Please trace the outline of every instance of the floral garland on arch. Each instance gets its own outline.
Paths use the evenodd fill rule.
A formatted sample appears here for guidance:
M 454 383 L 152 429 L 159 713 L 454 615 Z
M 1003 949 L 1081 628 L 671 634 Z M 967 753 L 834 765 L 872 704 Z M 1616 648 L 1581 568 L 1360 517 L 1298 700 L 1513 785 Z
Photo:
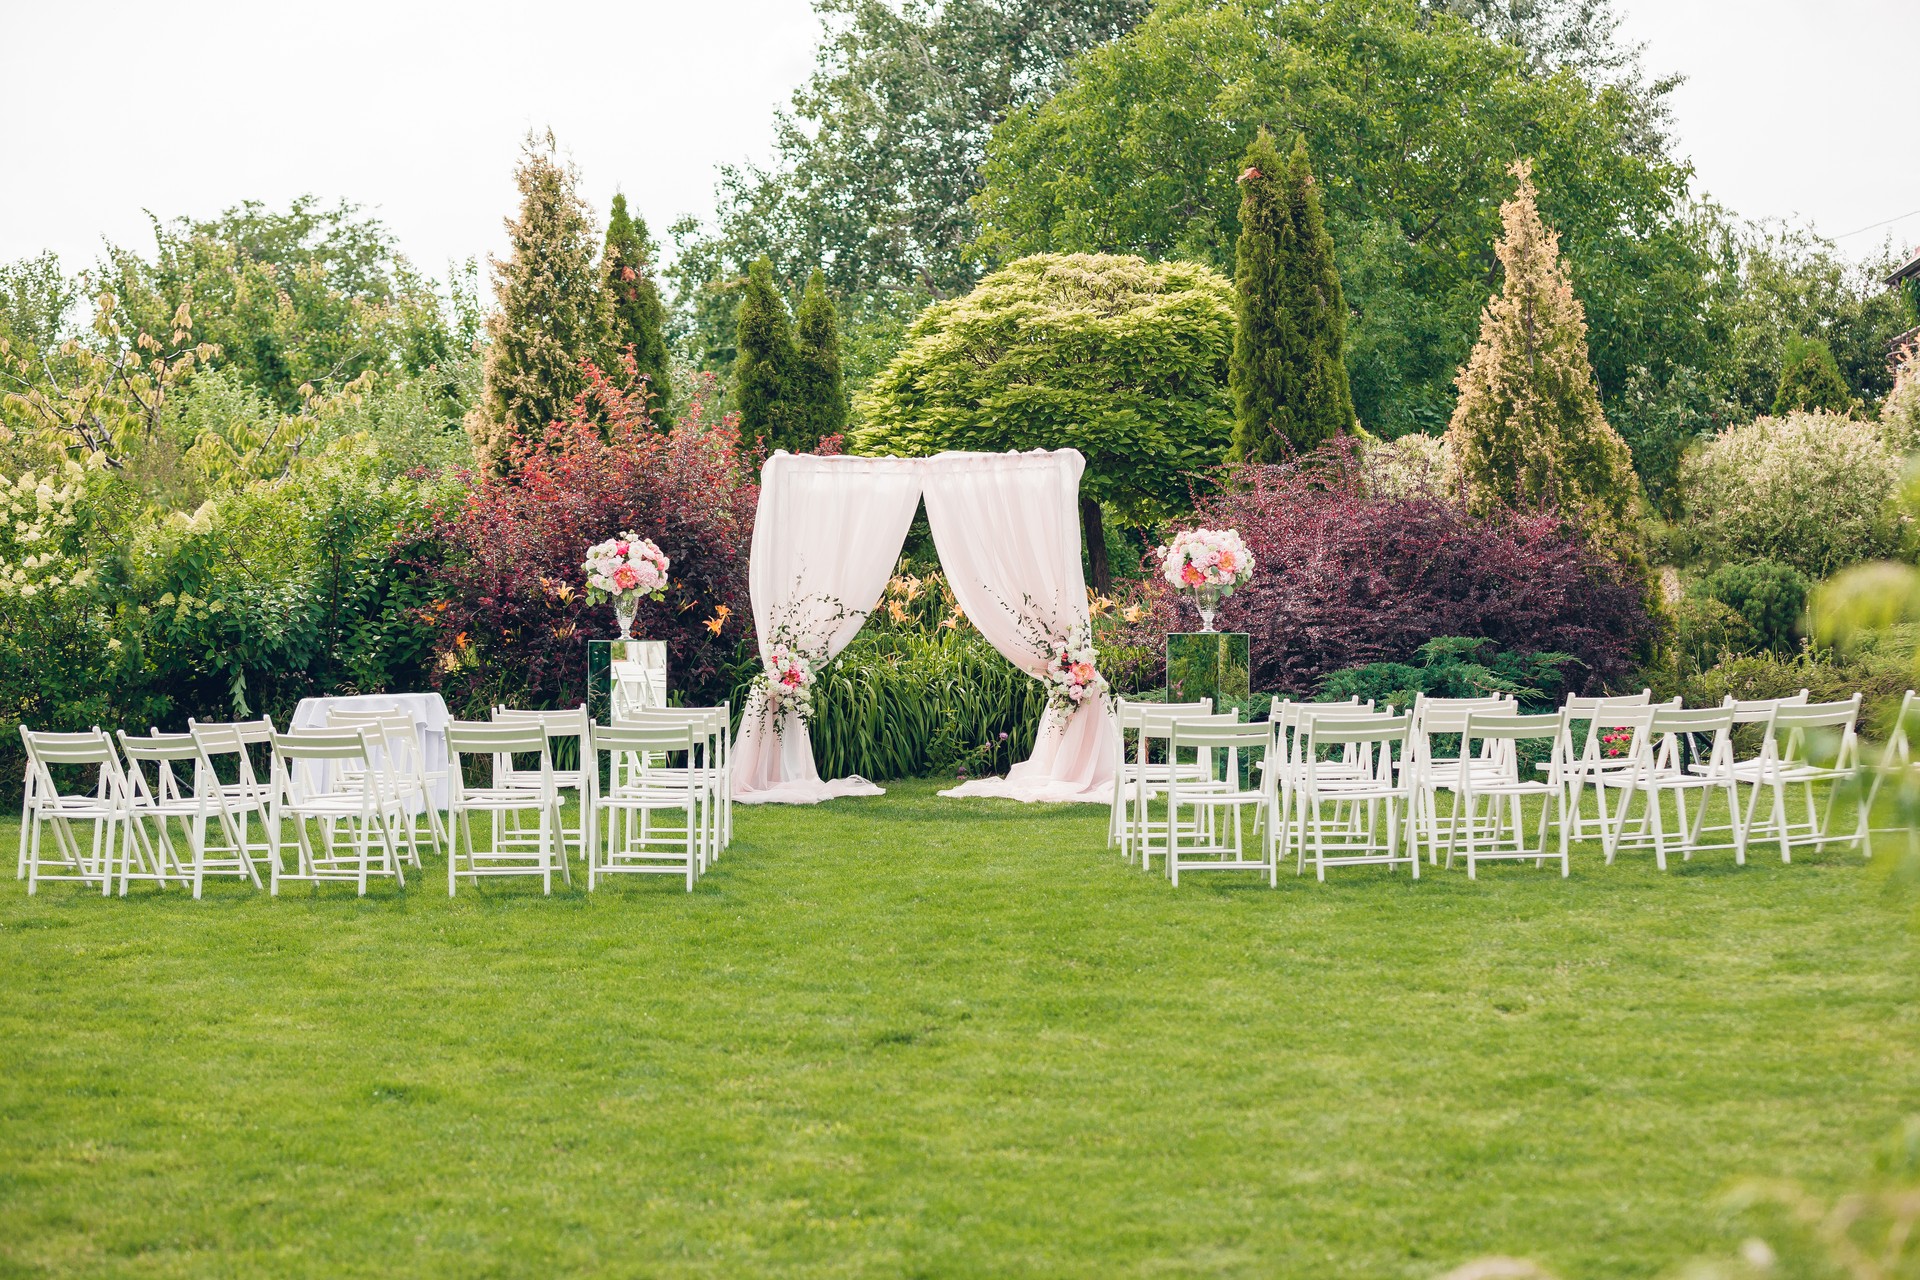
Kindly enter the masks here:
M 1049 715 L 1064 721 L 1085 704 L 1110 697 L 1110 683 L 1098 668 L 1098 650 L 1093 640 L 1090 622 L 1075 623 L 1064 630 L 1039 622 L 1041 612 L 1030 597 L 1024 597 L 1025 611 L 1015 612 L 1010 608 L 1026 646 L 1046 664 L 1039 677 L 1046 689 Z
M 1049 712 L 1064 720 L 1088 702 L 1103 699 L 1110 695 L 1110 684 L 1097 668 L 1097 650 L 1093 642 L 1090 624 L 1077 624 L 1066 635 L 1052 638 L 1048 646 L 1049 660 L 1042 679 L 1047 689 Z
M 792 711 L 803 725 L 810 725 L 814 714 L 814 695 L 823 656 L 803 640 L 789 616 L 776 622 L 769 636 L 761 671 L 751 681 L 744 710 L 750 720 L 766 714 L 776 735 L 784 737 L 786 711 Z M 832 597 L 812 596 L 788 601 L 789 614 L 798 613 L 800 604 L 813 600 L 831 607 L 833 613 L 814 621 L 814 626 L 829 635 L 854 613 Z

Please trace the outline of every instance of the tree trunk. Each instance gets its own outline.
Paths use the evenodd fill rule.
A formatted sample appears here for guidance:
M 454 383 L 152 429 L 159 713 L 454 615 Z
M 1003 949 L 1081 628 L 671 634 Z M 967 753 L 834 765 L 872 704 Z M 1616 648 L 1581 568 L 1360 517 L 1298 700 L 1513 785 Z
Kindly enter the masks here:
M 1100 595 L 1111 594 L 1112 580 L 1104 531 L 1102 511 L 1099 503 L 1094 498 L 1082 496 L 1081 506 L 1092 586 Z

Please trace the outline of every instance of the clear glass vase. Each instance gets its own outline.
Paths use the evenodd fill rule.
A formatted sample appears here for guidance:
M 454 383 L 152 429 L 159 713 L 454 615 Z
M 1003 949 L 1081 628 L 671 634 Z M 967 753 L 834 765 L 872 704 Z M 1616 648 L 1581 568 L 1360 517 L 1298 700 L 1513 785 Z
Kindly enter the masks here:
M 614 599 L 616 615 L 620 630 L 619 640 L 627 641 L 632 640 L 631 628 L 637 613 L 638 600 L 630 596 L 621 596 Z
M 1202 633 L 1214 633 L 1213 620 L 1220 601 L 1225 593 L 1222 588 L 1213 586 L 1204 586 L 1190 589 L 1189 594 L 1200 616 Z

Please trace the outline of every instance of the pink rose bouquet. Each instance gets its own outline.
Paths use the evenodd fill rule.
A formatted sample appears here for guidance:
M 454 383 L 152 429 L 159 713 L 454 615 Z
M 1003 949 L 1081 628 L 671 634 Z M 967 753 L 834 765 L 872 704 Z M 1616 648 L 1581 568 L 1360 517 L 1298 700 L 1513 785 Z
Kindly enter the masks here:
M 582 566 L 591 603 L 613 600 L 621 627 L 621 639 L 630 639 L 631 624 L 640 598 L 663 600 L 669 583 L 669 558 L 651 541 L 630 532 L 622 532 L 619 536 L 589 548 Z
M 1212 631 L 1212 616 L 1220 601 L 1251 579 L 1255 566 L 1253 557 L 1235 530 L 1190 529 L 1177 533 L 1168 543 L 1156 550 L 1163 578 L 1178 591 L 1194 601 L 1202 617 L 1203 631 Z

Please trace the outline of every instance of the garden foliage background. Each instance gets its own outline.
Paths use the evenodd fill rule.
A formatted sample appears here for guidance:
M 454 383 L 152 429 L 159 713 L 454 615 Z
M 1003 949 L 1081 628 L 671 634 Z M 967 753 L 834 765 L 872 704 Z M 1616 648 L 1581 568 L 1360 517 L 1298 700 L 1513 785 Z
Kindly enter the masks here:
M 1091 458 L 1085 510 L 1102 664 L 1123 691 L 1157 685 L 1161 634 L 1192 622 L 1146 568 L 1165 530 L 1190 522 L 1239 528 L 1262 568 L 1220 620 L 1254 635 L 1254 683 L 1263 695 L 1511 687 L 1531 698 L 1651 683 L 1662 696 L 1866 691 L 1882 705 L 1912 678 L 1902 634 L 1842 654 L 1807 642 L 1799 618 L 1820 581 L 1872 558 L 1913 560 L 1920 380 L 1894 340 L 1920 320 L 1912 286 L 1885 287 L 1896 247 L 1854 262 L 1805 229 L 1751 225 L 1698 196 L 1666 133 L 1665 82 L 1615 40 L 1608 6 L 1567 0 L 1519 9 L 1377 0 L 1259 6 L 1132 0 L 951 0 L 899 8 L 827 4 L 817 77 L 794 99 L 774 165 L 723 172 L 716 219 L 676 225 L 671 262 L 624 206 L 603 230 L 551 140 L 530 139 L 512 259 L 495 265 L 489 305 L 472 261 L 429 279 L 363 211 L 313 200 L 156 223 L 150 248 L 116 246 L 77 270 L 44 254 L 0 269 L 0 777 L 18 786 L 15 727 L 180 727 L 187 717 L 286 716 L 305 694 L 438 687 L 458 714 L 582 699 L 584 638 L 612 631 L 611 609 L 586 605 L 577 569 L 583 547 L 626 527 L 654 538 L 673 560 L 673 589 L 639 623 L 669 644 L 677 697 L 734 700 L 755 665 L 745 573 L 759 461 L 770 446 L 878 451 L 1077 445 Z M 1584 317 L 1598 402 L 1633 452 L 1631 553 L 1600 553 L 1553 507 L 1469 510 L 1442 430 L 1499 269 L 1494 254 L 1512 159 L 1525 156 Z M 1304 143 L 1344 289 L 1354 428 L 1320 449 L 1271 466 L 1229 464 L 1239 161 L 1262 127 Z M 1026 753 L 1044 698 L 979 639 L 944 590 L 922 524 L 871 625 L 824 678 L 815 744 L 829 775 L 997 771 Z M 523 342 L 548 314 L 571 316 L 577 341 Z M 1395 137 L 1427 140 L 1417 164 L 1395 161 Z

